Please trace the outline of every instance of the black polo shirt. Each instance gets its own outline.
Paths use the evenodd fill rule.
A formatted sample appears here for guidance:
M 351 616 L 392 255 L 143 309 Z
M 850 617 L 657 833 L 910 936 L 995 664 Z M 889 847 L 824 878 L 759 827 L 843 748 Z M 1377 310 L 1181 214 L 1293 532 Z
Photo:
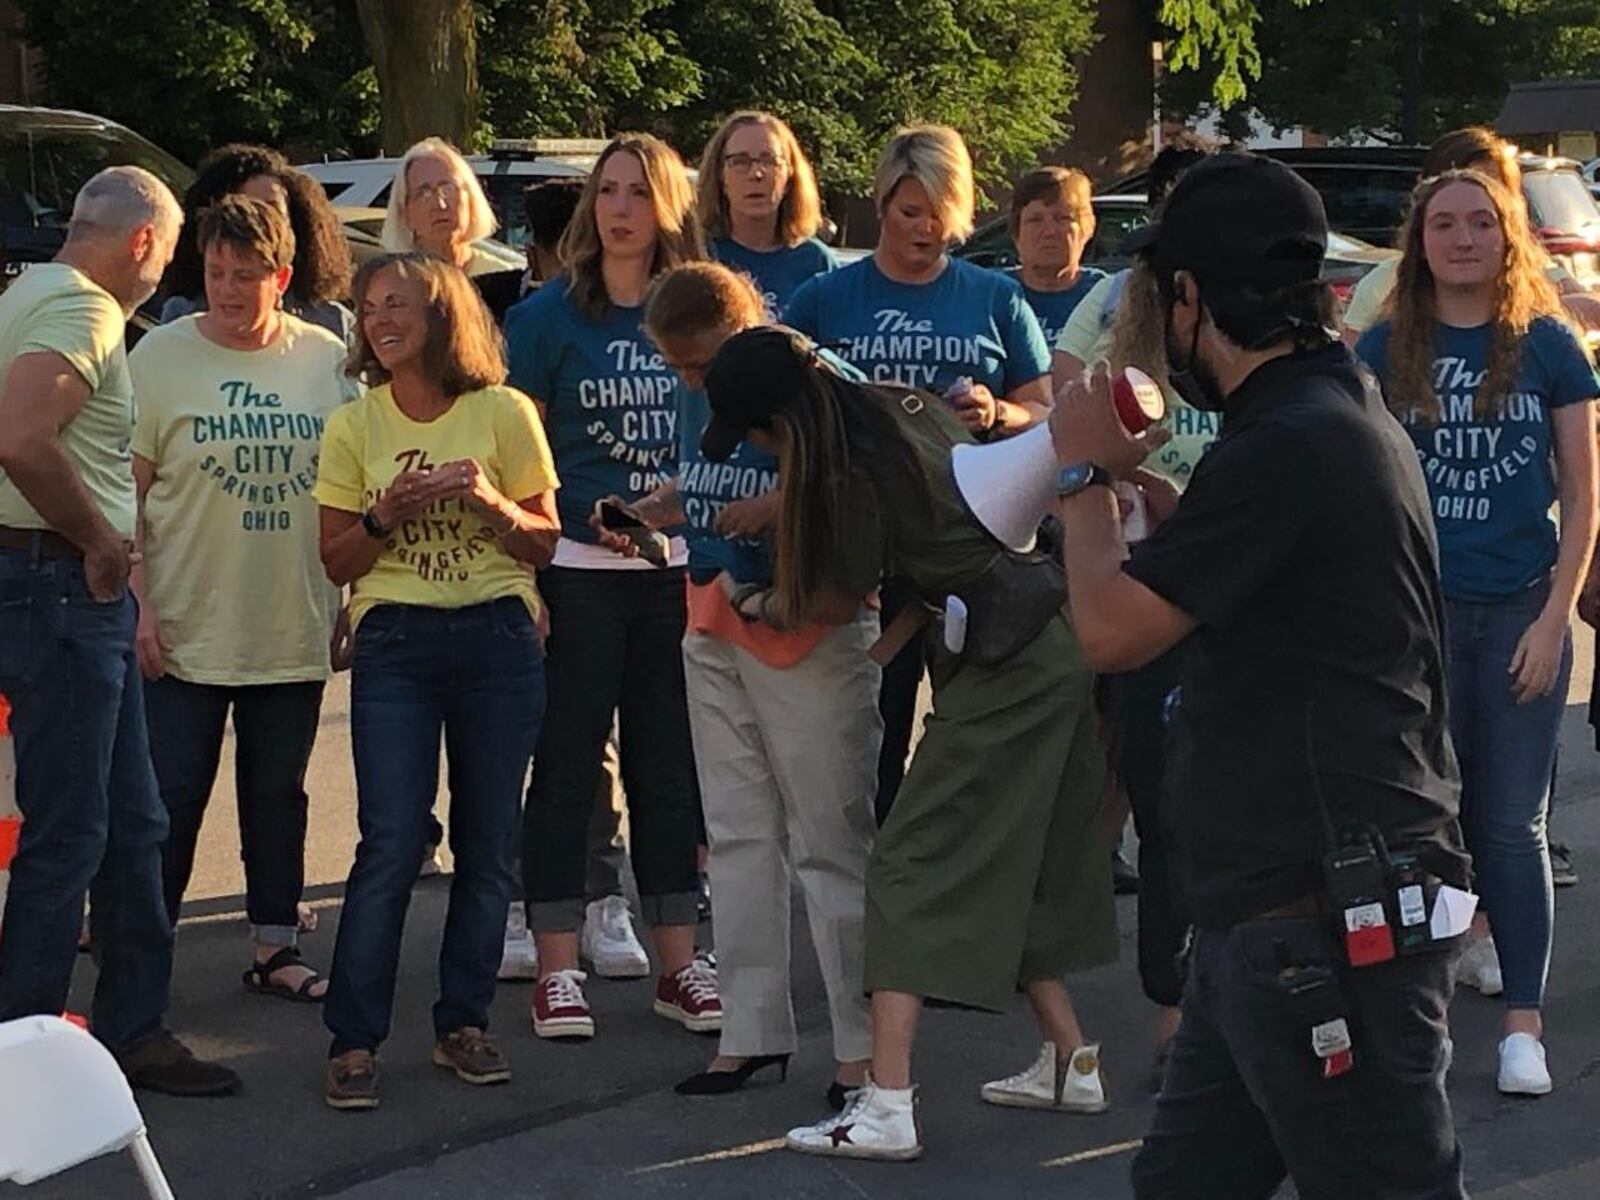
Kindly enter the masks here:
M 1448 734 L 1437 545 L 1416 453 L 1367 374 L 1341 345 L 1276 358 L 1260 367 L 1229 397 L 1219 438 L 1201 460 L 1174 516 L 1134 550 L 1127 573 L 1199 621 L 1186 647 L 1169 761 L 1169 817 L 1190 917 L 1198 926 L 1228 926 L 1319 890 L 1328 823 L 1365 822 L 1381 830 L 1392 851 L 1412 850 L 1433 873 L 1463 888 L 1470 876 L 1458 826 L 1459 774 Z

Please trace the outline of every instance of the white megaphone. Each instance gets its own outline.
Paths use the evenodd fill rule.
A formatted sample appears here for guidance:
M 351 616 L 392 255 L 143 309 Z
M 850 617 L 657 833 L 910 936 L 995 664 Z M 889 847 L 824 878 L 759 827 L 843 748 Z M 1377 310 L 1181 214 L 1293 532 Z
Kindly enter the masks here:
M 952 466 L 958 491 L 974 516 L 997 539 L 1014 551 L 1025 553 L 1033 549 L 1037 527 L 1056 502 L 1060 469 L 1047 420 L 1014 438 L 982 446 L 962 444 L 952 450 Z M 1165 399 L 1159 387 L 1147 374 L 1129 366 L 1113 379 L 1113 400 L 1124 427 L 1136 436 L 1165 415 Z
M 957 489 L 973 515 L 999 541 L 1015 551 L 1025 553 L 1033 549 L 1038 525 L 1056 501 L 1059 469 L 1049 425 L 1043 422 L 1017 437 L 982 446 L 962 444 L 953 448 L 951 459 Z

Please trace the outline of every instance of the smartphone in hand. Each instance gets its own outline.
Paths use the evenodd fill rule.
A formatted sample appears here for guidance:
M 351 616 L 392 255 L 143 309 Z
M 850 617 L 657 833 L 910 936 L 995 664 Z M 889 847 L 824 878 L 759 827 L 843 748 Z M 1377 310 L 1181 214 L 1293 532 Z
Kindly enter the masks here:
M 670 544 L 667 538 L 658 531 L 652 529 L 630 509 L 612 500 L 602 499 L 596 504 L 596 512 L 603 528 L 626 538 L 638 548 L 640 557 L 657 567 L 667 567 L 669 560 Z

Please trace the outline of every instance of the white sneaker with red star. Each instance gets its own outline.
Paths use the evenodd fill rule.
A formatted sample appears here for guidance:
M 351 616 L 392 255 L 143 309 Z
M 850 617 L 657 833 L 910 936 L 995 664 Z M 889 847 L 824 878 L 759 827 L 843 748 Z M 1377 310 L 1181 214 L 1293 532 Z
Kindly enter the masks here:
M 869 1079 L 860 1090 L 851 1093 L 844 1109 L 814 1125 L 790 1130 L 784 1139 L 787 1149 L 810 1154 L 907 1162 L 923 1154 L 915 1086 L 902 1089 L 886 1089 L 873 1084 Z
M 991 1104 L 1082 1113 L 1101 1113 L 1108 1108 L 1101 1071 L 1098 1044 L 1077 1048 L 1068 1060 L 1063 1061 L 1054 1043 L 1046 1042 L 1034 1064 L 1027 1070 L 1008 1078 L 983 1084 L 981 1098 Z

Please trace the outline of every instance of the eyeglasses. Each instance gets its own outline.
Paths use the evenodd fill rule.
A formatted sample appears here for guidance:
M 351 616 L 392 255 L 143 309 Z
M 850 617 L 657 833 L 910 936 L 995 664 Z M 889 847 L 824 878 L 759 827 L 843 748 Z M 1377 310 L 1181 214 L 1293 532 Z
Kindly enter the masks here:
M 759 167 L 765 172 L 772 173 L 780 169 L 788 169 L 787 159 L 770 153 L 763 153 L 755 155 L 739 152 L 723 155 L 722 164 L 733 172 L 744 174 L 751 172 L 754 168 Z
M 461 190 L 460 185 L 453 181 L 444 181 L 437 183 L 426 183 L 411 189 L 409 193 L 410 202 L 432 203 L 441 198 L 448 202 L 457 198 Z

